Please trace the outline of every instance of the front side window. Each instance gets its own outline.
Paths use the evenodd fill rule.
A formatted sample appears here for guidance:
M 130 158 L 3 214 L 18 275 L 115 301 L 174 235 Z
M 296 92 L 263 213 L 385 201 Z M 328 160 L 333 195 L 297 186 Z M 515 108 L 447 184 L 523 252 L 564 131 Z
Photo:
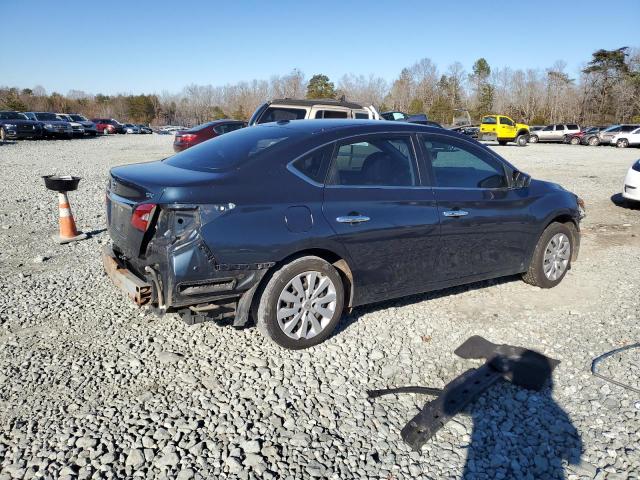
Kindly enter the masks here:
M 565 128 L 566 127 L 562 124 L 557 124 L 555 127 L 556 131 L 563 131 Z
M 554 126 L 553 125 L 549 125 L 542 129 L 542 131 L 552 131 L 554 130 Z
M 505 117 L 500 117 L 500 124 L 505 125 L 513 126 L 515 124 L 509 118 Z
M 626 133 L 629 132 L 630 132 L 636 128 L 636 126 L 634 125 L 626 125 L 622 127 L 621 131 Z
M 304 109 L 291 108 L 279 107 L 270 107 L 265 110 L 265 112 L 257 123 L 263 123 L 304 119 L 306 116 L 307 111 Z
M 410 136 L 383 135 L 373 137 L 369 137 L 365 140 L 361 140 L 339 144 L 331 165 L 327 183 L 332 185 L 355 186 L 414 186 L 418 184 Z
M 437 138 L 424 135 L 422 139 L 427 154 L 431 161 L 432 169 L 435 180 L 435 186 L 450 188 L 481 188 L 485 189 L 506 188 L 508 184 L 503 165 L 496 159 L 474 147 L 456 139 Z

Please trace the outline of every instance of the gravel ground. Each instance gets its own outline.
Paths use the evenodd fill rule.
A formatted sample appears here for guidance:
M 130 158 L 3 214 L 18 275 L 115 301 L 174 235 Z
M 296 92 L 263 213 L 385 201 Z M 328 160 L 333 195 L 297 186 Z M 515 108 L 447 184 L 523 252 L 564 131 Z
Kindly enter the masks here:
M 381 479 L 422 478 L 640 478 L 640 396 L 589 375 L 591 357 L 638 340 L 640 264 L 640 210 L 617 206 L 610 198 L 619 191 L 627 168 L 640 154 L 640 150 L 554 145 L 494 147 L 518 167 L 537 177 L 561 183 L 584 198 L 588 209 L 580 258 L 563 282 L 554 290 L 540 290 L 511 277 L 356 309 L 344 319 L 337 334 L 319 346 L 305 351 L 284 351 L 263 338 L 254 327 L 238 330 L 214 322 L 188 327 L 172 314 L 160 318 L 137 308 L 103 276 L 98 249 L 109 239 L 104 229 L 103 199 L 108 168 L 117 164 L 158 159 L 171 154 L 171 136 L 114 136 L 74 141 L 23 142 L 0 146 L 0 399 L 0 478 L 262 478 L 372 478 Z M 400 438 L 400 430 L 429 397 L 412 394 L 367 401 L 366 389 L 415 384 L 439 387 L 475 363 L 456 358 L 452 350 L 474 333 L 495 341 L 534 348 L 562 361 L 554 373 L 553 387 L 535 394 L 504 383 L 484 395 L 463 415 L 446 425 L 419 453 L 410 451 Z M 70 201 L 80 228 L 93 233 L 89 240 L 60 247 L 48 238 L 57 226 L 56 194 L 44 190 L 41 174 L 75 174 L 84 177 Z M 622 357 L 608 360 L 607 372 L 638 386 L 639 352 L 627 350 Z

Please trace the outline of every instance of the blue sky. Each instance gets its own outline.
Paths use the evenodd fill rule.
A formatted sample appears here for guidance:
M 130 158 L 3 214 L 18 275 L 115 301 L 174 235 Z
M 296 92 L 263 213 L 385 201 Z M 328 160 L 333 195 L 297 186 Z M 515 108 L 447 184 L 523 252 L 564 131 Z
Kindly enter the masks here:
M 325 73 L 334 81 L 345 73 L 374 74 L 392 81 L 403 67 L 429 56 L 442 70 L 457 59 L 469 70 L 474 61 L 483 55 L 493 67 L 546 68 L 559 59 L 567 61 L 569 74 L 576 75 L 595 49 L 640 46 L 640 0 L 617 0 L 614 19 L 607 11 L 606 2 L 583 0 L 567 5 L 563 2 L 529 1 L 523 3 L 457 0 L 445 2 L 417 1 L 239 1 L 224 2 L 204 1 L 89 1 L 1 0 L 3 49 L 0 55 L 0 86 L 32 87 L 36 85 L 65 94 L 72 88 L 93 93 L 177 92 L 190 83 L 220 85 L 287 73 L 297 66 L 308 77 L 316 73 Z

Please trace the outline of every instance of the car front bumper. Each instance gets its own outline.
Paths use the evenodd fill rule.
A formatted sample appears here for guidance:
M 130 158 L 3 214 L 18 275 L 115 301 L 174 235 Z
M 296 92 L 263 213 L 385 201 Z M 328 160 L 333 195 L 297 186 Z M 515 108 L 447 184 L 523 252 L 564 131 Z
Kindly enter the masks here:
M 629 169 L 625 178 L 624 183 L 622 189 L 622 196 L 626 199 L 640 202 L 640 172 L 632 169 Z

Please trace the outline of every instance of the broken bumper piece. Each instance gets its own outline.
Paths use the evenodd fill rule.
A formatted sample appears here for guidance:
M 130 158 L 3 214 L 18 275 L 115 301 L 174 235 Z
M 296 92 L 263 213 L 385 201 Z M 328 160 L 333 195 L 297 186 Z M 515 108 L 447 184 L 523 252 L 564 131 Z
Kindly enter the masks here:
M 121 264 L 115 255 L 111 246 L 107 245 L 102 248 L 102 259 L 104 268 L 106 273 L 114 284 L 128 295 L 137 305 L 141 306 L 149 304 L 152 298 L 153 289 L 151 284 L 142 280 Z

